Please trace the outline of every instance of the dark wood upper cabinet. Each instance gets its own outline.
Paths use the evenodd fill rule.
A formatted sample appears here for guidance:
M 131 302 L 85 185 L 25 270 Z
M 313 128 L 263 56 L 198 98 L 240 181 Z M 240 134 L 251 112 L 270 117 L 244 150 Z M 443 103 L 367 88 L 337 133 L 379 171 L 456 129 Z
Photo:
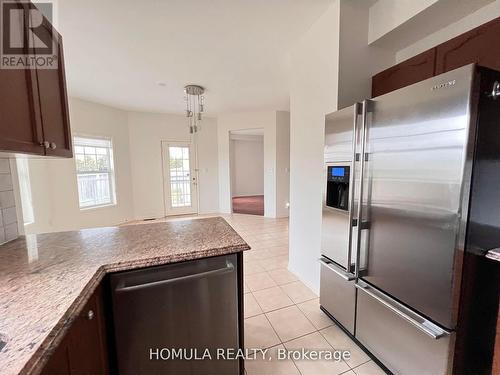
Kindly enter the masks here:
M 0 151 L 12 153 L 22 153 L 53 156 L 72 157 L 71 132 L 70 127 L 62 43 L 62 39 L 52 26 L 48 20 L 44 18 L 41 26 L 37 28 L 37 35 L 43 42 L 52 41 L 53 49 L 50 54 L 57 57 L 57 69 L 49 69 L 45 66 L 34 66 L 24 69 L 0 67 Z M 30 8 L 35 6 L 30 3 L 12 2 L 10 6 L 19 8 L 20 12 L 5 12 L 4 17 L 19 17 L 18 22 L 11 22 L 11 27 L 20 29 L 13 32 L 22 37 L 22 47 L 18 54 L 33 57 L 37 57 L 44 52 L 34 44 L 35 34 L 27 29 Z
M 45 34 L 44 40 L 52 40 L 54 49 L 53 54 L 57 60 L 57 69 L 37 69 L 37 74 L 41 116 L 43 128 L 44 141 L 48 142 L 49 147 L 46 150 L 46 155 L 68 157 L 72 157 L 71 135 L 65 75 L 63 50 L 62 45 L 62 37 L 57 33 L 45 18 L 41 28 Z M 38 55 L 36 48 L 34 52 Z
M 471 63 L 475 63 L 496 70 L 500 70 L 500 18 L 496 19 L 437 46 L 436 70 L 436 74 L 440 74 L 460 67 Z
M 39 105 L 38 91 L 36 71 L 31 69 L 7 69 L 3 66 L 0 70 L 0 151 L 17 151 L 25 153 L 38 154 L 44 154 L 44 147 L 42 146 L 43 136 Z M 18 33 L 23 36 L 24 49 L 27 53 L 28 39 L 28 35 L 27 30 L 23 30 L 19 28 Z M 21 18 L 24 12 L 15 12 L 12 16 L 18 15 L 19 19 L 11 24 L 15 27 L 23 25 L 23 21 Z M 20 3 L 16 4 L 12 2 L 12 6 L 16 6 L 21 10 L 25 10 L 25 6 Z
M 436 49 L 432 49 L 394 66 L 375 75 L 372 79 L 372 98 L 412 84 L 431 77 L 434 75 L 435 69 Z
M 500 48 L 498 47 L 500 38 L 500 17 L 463 34 L 403 62 L 379 73 L 372 77 L 372 98 L 451 70 L 473 63 L 496 70 L 500 71 Z

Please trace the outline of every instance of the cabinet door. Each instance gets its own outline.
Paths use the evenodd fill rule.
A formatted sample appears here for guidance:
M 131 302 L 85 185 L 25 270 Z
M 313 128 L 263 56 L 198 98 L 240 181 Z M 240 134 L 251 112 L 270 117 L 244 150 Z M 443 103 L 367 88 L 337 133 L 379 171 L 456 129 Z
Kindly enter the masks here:
M 0 71 L 0 86 L 1 90 L 0 101 L 0 150 L 44 155 L 44 149 L 41 144 L 43 140 L 42 127 L 38 102 L 38 92 L 36 76 L 36 71 L 33 69 L 8 69 L 2 68 Z M 28 52 L 28 35 L 27 30 L 21 28 L 24 23 L 22 19 L 18 19 L 19 22 L 13 22 L 12 25 L 18 25 L 20 34 L 23 35 L 24 47 L 27 54 Z M 23 13 L 18 11 L 17 16 L 23 17 Z M 22 3 L 16 6 L 23 7 Z M 12 13 L 11 17 L 16 16 Z
M 69 333 L 69 358 L 71 375 L 103 375 L 108 374 L 106 342 L 105 338 L 104 317 L 102 306 L 102 291 L 100 286 L 87 303 L 77 319 L 74 322 Z
M 68 348 L 67 337 L 65 337 L 58 347 L 51 356 L 41 372 L 41 375 L 70 375 L 69 359 L 68 354 Z
M 46 150 L 46 155 L 55 156 L 72 157 L 71 135 L 65 75 L 63 52 L 62 38 L 45 18 L 42 27 L 43 32 L 48 34 L 44 40 L 55 40 L 53 54 L 58 60 L 58 69 L 46 69 L 38 68 L 37 73 L 38 85 L 44 140 L 49 142 L 50 146 Z M 35 53 L 41 55 L 41 50 L 35 49 Z
M 498 48 L 500 35 L 500 17 L 492 21 L 470 31 L 442 44 L 437 47 L 436 67 L 437 75 L 471 63 L 477 63 L 482 66 L 488 67 L 496 70 L 500 70 L 500 48 Z
M 436 50 L 434 48 L 398 64 L 375 75 L 372 79 L 372 97 L 378 96 L 429 78 L 434 75 Z

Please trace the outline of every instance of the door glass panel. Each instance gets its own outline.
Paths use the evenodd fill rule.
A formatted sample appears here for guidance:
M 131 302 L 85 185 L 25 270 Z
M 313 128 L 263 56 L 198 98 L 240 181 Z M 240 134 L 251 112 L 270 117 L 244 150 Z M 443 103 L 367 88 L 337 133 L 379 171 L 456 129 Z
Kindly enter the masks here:
M 173 208 L 184 207 L 191 207 L 191 187 L 190 162 L 189 147 L 169 146 L 169 157 L 170 179 L 170 195 L 171 205 Z

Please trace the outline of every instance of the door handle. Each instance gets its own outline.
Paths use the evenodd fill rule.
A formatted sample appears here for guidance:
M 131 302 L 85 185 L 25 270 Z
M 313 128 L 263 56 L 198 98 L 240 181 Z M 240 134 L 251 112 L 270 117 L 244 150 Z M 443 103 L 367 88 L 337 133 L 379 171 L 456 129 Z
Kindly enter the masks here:
M 402 318 L 415 327 L 430 337 L 434 339 L 438 339 L 444 336 L 448 336 L 450 333 L 442 329 L 433 323 L 421 317 L 421 321 L 420 321 L 401 310 L 401 307 L 395 305 L 385 300 L 374 292 L 371 291 L 371 287 L 367 285 L 356 283 L 355 286 L 357 289 L 362 291 L 368 295 L 373 298 L 397 315 Z
M 169 279 L 167 279 L 141 284 L 126 286 L 121 285 L 115 289 L 115 292 L 127 292 L 131 291 L 144 289 L 152 287 L 174 283 L 184 281 L 211 276 L 228 273 L 234 271 L 235 268 L 231 261 L 227 261 L 226 267 L 214 270 L 207 271 L 178 277 Z
M 330 270 L 332 271 L 342 278 L 347 281 L 351 281 L 355 279 L 355 275 L 351 273 L 345 271 L 337 267 L 323 258 L 318 259 L 319 262 Z

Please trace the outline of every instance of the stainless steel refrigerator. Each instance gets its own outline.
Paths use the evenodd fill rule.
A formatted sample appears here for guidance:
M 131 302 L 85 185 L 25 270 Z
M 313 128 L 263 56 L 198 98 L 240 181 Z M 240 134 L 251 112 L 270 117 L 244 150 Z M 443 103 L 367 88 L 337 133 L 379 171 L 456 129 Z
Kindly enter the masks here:
M 489 246 L 500 245 L 498 232 L 500 225 L 500 137 L 494 137 L 493 127 L 500 128 L 500 73 L 469 65 L 325 116 L 325 151 L 320 302 L 324 310 L 392 372 L 400 374 L 446 374 L 452 372 L 455 340 L 457 335 L 464 253 L 486 251 Z M 486 162 L 480 157 L 486 148 L 490 150 Z M 477 221 L 481 221 L 479 226 L 496 230 L 477 231 Z M 479 211 L 473 221 L 469 215 Z

